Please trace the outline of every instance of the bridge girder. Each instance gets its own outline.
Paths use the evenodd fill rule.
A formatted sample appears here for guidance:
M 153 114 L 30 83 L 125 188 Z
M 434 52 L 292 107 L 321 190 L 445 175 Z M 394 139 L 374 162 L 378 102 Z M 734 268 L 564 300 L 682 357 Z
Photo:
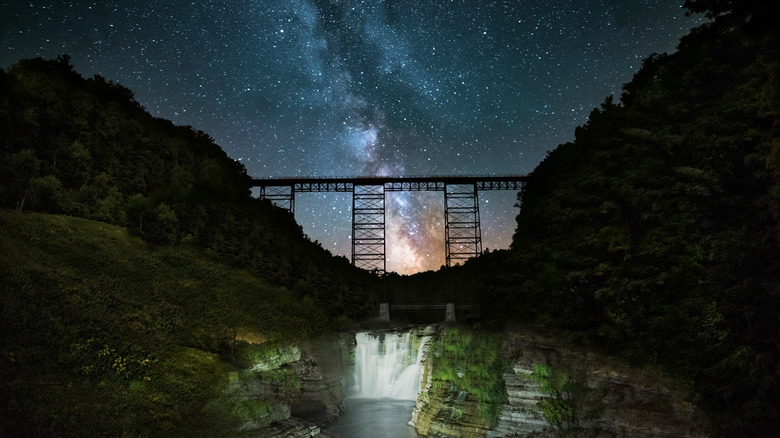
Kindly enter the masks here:
M 481 228 L 479 211 L 478 192 L 476 184 L 448 184 L 444 190 L 445 210 L 445 246 L 446 266 L 450 267 L 453 263 L 457 263 L 479 255 L 482 251 L 481 236 Z
M 294 212 L 296 192 L 306 193 L 317 192 L 349 192 L 353 193 L 352 214 L 352 262 L 354 266 L 382 274 L 386 272 L 385 205 L 385 194 L 389 192 L 412 191 L 444 191 L 445 209 L 445 243 L 446 265 L 450 266 L 479 255 L 482 249 L 478 194 L 479 190 L 520 190 L 527 179 L 527 175 L 493 175 L 489 176 L 397 176 L 375 177 L 371 176 L 345 177 L 322 177 L 258 178 L 252 179 L 252 187 L 259 188 L 259 198 L 270 200 L 281 207 Z
M 386 271 L 385 214 L 385 190 L 383 185 L 358 185 L 354 187 L 352 209 L 352 264 L 357 267 L 383 275 Z

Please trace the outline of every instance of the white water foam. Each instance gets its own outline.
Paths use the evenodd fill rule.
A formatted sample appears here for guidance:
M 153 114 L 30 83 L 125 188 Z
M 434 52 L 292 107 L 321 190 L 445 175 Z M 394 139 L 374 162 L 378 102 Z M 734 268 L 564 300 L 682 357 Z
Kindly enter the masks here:
M 362 332 L 356 335 L 357 346 L 355 352 L 355 387 L 353 398 L 387 398 L 401 400 L 415 400 L 420 388 L 422 373 L 421 358 L 424 345 L 429 341 L 431 337 L 423 337 L 420 341 L 419 348 L 415 352 L 410 333 L 383 333 L 377 334 Z

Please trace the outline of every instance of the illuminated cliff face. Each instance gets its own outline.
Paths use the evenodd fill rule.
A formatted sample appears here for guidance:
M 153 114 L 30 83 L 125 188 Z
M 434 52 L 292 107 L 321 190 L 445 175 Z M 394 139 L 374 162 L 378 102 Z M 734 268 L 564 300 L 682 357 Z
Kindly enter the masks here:
M 439 334 L 422 361 L 424 369 L 419 396 L 409 424 L 424 436 L 477 437 L 498 438 L 514 436 L 556 437 L 597 436 L 639 436 L 653 438 L 676 436 L 696 438 L 703 437 L 701 412 L 686 401 L 684 391 L 675 386 L 671 378 L 656 371 L 632 367 L 604 357 L 586 349 L 580 349 L 530 331 L 510 329 L 502 334 L 461 330 L 445 330 Z

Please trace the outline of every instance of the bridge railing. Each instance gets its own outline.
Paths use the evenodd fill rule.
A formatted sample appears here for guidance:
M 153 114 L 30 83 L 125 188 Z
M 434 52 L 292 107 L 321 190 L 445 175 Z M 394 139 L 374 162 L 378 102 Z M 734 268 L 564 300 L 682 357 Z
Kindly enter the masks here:
M 394 192 L 403 191 L 445 191 L 447 187 L 458 184 L 471 185 L 477 190 L 519 190 L 527 179 L 527 175 L 464 175 L 412 176 L 355 176 L 333 177 L 277 177 L 252 178 L 252 186 L 261 188 L 261 197 L 266 197 L 266 190 L 271 190 L 275 188 L 288 188 L 291 197 L 297 192 L 354 192 L 355 186 L 383 186 L 386 191 Z
M 404 304 L 402 305 L 390 304 L 389 307 L 392 310 L 442 310 L 446 309 L 447 304 Z M 458 305 L 457 307 L 458 309 L 469 310 L 477 309 L 480 307 L 477 305 Z
M 295 194 L 317 192 L 352 192 L 353 198 L 352 265 L 383 274 L 386 270 L 385 219 L 385 193 L 407 191 L 444 191 L 445 218 L 445 262 L 447 266 L 475 257 L 482 253 L 481 226 L 479 211 L 478 192 L 485 190 L 520 190 L 527 179 L 528 175 L 434 175 L 313 177 L 268 177 L 252 179 L 252 187 L 259 187 L 259 199 L 267 199 L 295 214 Z
M 329 180 L 336 181 L 347 181 L 384 180 L 388 181 L 397 180 L 426 180 L 430 181 L 439 180 L 450 180 L 463 179 L 478 180 L 501 179 L 527 179 L 527 175 L 523 174 L 505 174 L 483 175 L 463 175 L 452 174 L 448 175 L 398 175 L 376 176 L 367 175 L 347 176 L 301 176 L 269 177 L 260 177 L 252 178 L 252 181 L 257 183 L 279 181 L 283 182 L 302 181 L 325 181 Z

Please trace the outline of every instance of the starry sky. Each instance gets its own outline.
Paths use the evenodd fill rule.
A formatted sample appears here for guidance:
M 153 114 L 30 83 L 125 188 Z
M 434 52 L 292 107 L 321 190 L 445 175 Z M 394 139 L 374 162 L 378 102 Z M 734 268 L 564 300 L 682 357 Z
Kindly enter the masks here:
M 384 175 L 471 175 L 528 174 L 556 145 L 573 139 L 575 129 L 608 95 L 617 95 L 648 54 L 674 51 L 679 38 L 705 19 L 700 16 L 686 17 L 679 0 L 201 0 L 66 1 L 11 0 L 0 3 L 0 66 L 7 68 L 21 58 L 52 58 L 67 52 L 78 72 L 87 77 L 98 74 L 132 89 L 137 100 L 153 115 L 206 131 L 231 157 L 242 162 L 252 177 Z M 387 269 L 404 274 L 438 268 L 444 264 L 443 197 L 441 192 L 387 193 Z M 335 254 L 350 256 L 351 195 L 342 193 L 297 194 L 295 216 L 305 233 Z M 479 192 L 483 248 L 508 248 L 515 225 L 515 192 Z

